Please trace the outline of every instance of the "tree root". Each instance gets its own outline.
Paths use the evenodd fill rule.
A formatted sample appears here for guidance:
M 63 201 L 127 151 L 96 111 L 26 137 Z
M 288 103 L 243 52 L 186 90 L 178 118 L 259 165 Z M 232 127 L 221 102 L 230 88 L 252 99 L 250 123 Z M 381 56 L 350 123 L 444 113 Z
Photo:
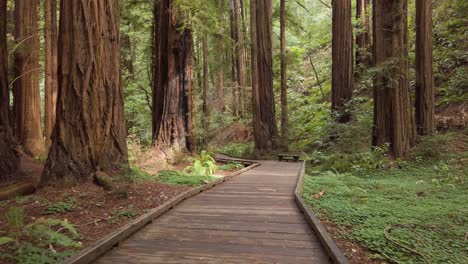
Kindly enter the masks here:
M 415 249 L 409 247 L 392 238 L 390 235 L 391 230 L 395 228 L 404 228 L 408 229 L 420 237 L 422 237 L 414 230 L 414 226 L 402 224 L 395 224 L 389 226 L 384 229 L 384 234 L 387 240 L 408 251 L 421 257 L 426 263 L 431 264 L 431 263 L 425 255 Z

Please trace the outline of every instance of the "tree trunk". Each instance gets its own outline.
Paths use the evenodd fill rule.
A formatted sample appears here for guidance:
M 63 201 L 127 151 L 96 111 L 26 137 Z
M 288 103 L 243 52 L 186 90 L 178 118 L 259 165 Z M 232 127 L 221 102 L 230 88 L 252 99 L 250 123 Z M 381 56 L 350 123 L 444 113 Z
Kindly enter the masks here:
M 257 154 L 261 155 L 271 151 L 277 148 L 278 133 L 277 130 L 273 89 L 272 49 L 272 0 L 258 0 L 256 3 L 256 23 L 252 25 L 256 27 L 256 38 L 254 42 L 257 60 L 257 75 L 258 81 L 257 86 L 255 107 L 254 132 L 256 134 L 255 141 L 255 149 Z
M 156 21 L 158 36 L 156 44 L 157 60 L 155 65 L 153 89 L 153 142 L 154 146 L 169 158 L 175 153 L 180 151 L 193 150 L 194 146 L 193 104 L 192 95 L 192 32 L 188 29 L 181 29 L 180 20 L 175 16 L 174 3 L 172 0 L 161 0 L 159 4 L 158 16 Z
M 434 119 L 435 111 L 434 107 L 433 70 L 432 65 L 433 61 L 432 48 L 432 0 L 417 0 L 416 3 L 416 95 L 415 99 L 416 113 L 416 120 L 417 130 L 420 135 L 426 135 L 434 133 Z
M 240 7 L 239 0 L 232 0 L 231 9 L 232 7 L 233 21 L 234 33 L 235 53 L 235 57 L 237 77 L 238 99 L 238 110 L 241 117 L 245 116 L 245 108 L 244 104 L 246 84 L 246 54 L 245 49 L 244 34 L 242 29 L 241 20 L 241 11 Z
M 52 131 L 55 124 L 56 116 L 57 90 L 58 83 L 57 76 L 57 39 L 58 35 L 57 28 L 57 0 L 45 0 L 45 54 L 46 52 L 45 61 L 45 141 L 46 151 L 50 149 Z
M 357 44 L 356 53 L 356 62 L 357 66 L 367 67 L 371 65 L 371 52 L 372 54 L 371 47 L 372 47 L 371 40 L 371 33 L 369 12 L 370 4 L 370 0 L 357 0 L 356 19 L 360 22 L 360 26 L 359 31 L 356 37 L 356 46 Z
M 263 139 L 260 138 L 260 133 L 255 132 L 259 128 L 256 128 L 256 123 L 258 119 L 258 114 L 260 111 L 260 103 L 258 87 L 258 68 L 257 61 L 258 59 L 256 43 L 257 35 L 256 25 L 257 21 L 257 15 L 256 17 L 257 11 L 256 0 L 250 0 L 250 28 L 251 50 L 251 76 L 252 96 L 251 100 L 253 120 L 252 127 L 254 127 L 255 133 L 253 134 L 254 138 L 254 142 L 259 142 Z
M 69 186 L 88 180 L 93 173 L 100 171 L 110 175 L 118 173 L 128 168 L 128 162 L 126 140 L 126 132 L 121 81 L 120 58 L 119 1 L 109 0 L 69 0 L 61 2 L 59 43 L 58 58 L 58 76 L 59 84 L 57 106 L 57 121 L 53 131 L 52 144 L 41 180 L 41 185 Z
M 374 84 L 374 120 L 373 145 L 377 146 L 381 146 L 386 143 L 390 143 L 390 150 L 396 158 L 403 157 L 415 143 L 415 135 L 414 120 L 410 95 L 408 75 L 409 75 L 408 56 L 407 0 L 374 0 L 373 9 L 373 20 L 374 44 L 373 48 L 374 60 L 376 66 L 382 69 Z
M 16 121 L 15 130 L 16 137 L 21 145 L 23 145 L 25 152 L 33 156 L 37 156 L 43 153 L 44 149 L 44 141 L 42 131 L 40 101 L 39 78 L 39 52 L 38 17 L 38 0 L 15 0 L 15 39 L 18 46 L 15 50 L 14 75 L 15 76 L 13 89 L 14 101 L 14 116 Z
M 5 180 L 12 173 L 16 171 L 19 161 L 18 156 L 15 150 L 15 145 L 9 119 L 9 97 L 7 61 L 8 56 L 6 35 L 7 29 L 7 0 L 0 0 L 0 147 L 0 180 Z
M 286 70 L 287 72 L 286 66 L 287 68 L 286 61 L 286 35 L 285 28 L 286 30 L 285 4 L 285 0 L 280 0 L 280 39 L 281 61 L 281 141 L 281 145 L 287 152 L 288 148 L 288 137 L 289 139 L 288 130 L 288 109 L 287 86 L 287 77 Z
M 341 0 L 339 1 L 332 1 L 333 5 L 332 11 L 333 15 L 333 29 L 332 52 L 332 109 L 337 116 L 337 121 L 342 122 L 348 122 L 350 118 L 350 114 L 346 110 L 346 106 L 352 97 L 353 89 L 353 41 L 351 7 L 351 0 Z
M 203 36 L 203 46 L 202 50 L 203 54 L 203 108 L 203 114 L 202 118 L 203 128 L 205 132 L 205 133 L 209 131 L 210 121 L 210 101 L 209 88 L 208 55 L 208 41 L 206 36 L 207 35 Z

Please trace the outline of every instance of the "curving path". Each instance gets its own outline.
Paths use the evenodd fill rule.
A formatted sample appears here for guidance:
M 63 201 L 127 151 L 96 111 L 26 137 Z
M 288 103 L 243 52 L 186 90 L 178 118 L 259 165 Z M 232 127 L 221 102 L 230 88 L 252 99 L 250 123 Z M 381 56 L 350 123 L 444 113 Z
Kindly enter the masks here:
M 300 163 L 264 161 L 262 165 L 183 202 L 124 241 L 117 247 L 107 253 L 95 262 L 100 264 L 123 263 L 284 263 L 290 264 L 301 263 L 331 263 L 323 247 L 297 207 L 294 198 L 294 190 L 300 168 Z

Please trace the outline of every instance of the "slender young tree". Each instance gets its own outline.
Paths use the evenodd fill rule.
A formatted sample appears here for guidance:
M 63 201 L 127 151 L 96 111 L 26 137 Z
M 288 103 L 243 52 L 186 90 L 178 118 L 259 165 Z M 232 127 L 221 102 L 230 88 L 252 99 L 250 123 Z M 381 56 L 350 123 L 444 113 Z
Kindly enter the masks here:
M 366 67 L 370 66 L 371 62 L 371 53 L 372 53 L 371 49 L 372 45 L 371 40 L 370 15 L 369 16 L 370 0 L 357 0 L 356 11 L 356 19 L 360 22 L 360 26 L 359 31 L 356 37 L 356 46 L 357 44 L 356 53 L 356 63 L 359 68 L 361 66 Z
M 278 134 L 275 113 L 275 107 L 273 91 L 272 47 L 272 0 L 257 0 L 256 3 L 256 22 L 250 26 L 255 28 L 256 39 L 252 42 L 255 45 L 257 73 L 257 82 L 255 96 L 254 134 L 256 134 L 255 139 L 255 151 L 260 155 L 277 148 L 278 144 Z
M 12 173 L 16 171 L 19 161 L 15 148 L 15 144 L 9 120 L 9 90 L 8 86 L 7 61 L 8 56 L 6 35 L 7 29 L 7 0 L 0 0 L 0 147 L 0 180 L 4 180 Z
M 203 43 L 202 54 L 203 52 L 203 108 L 203 114 L 202 118 L 203 124 L 203 128 L 206 133 L 209 129 L 210 123 L 210 104 L 209 99 L 210 101 L 209 92 L 209 75 L 208 48 L 208 40 L 205 34 L 202 41 Z
M 337 120 L 340 122 L 348 122 L 351 116 L 346 111 L 345 107 L 352 97 L 353 89 L 353 77 L 354 73 L 353 64 L 353 44 L 351 0 L 342 0 L 338 1 L 332 1 L 333 25 L 332 56 L 332 109 L 337 115 Z
M 45 0 L 45 54 L 46 52 L 45 61 L 45 133 L 45 144 L 47 152 L 51 143 L 51 137 L 54 124 L 55 126 L 56 114 L 57 92 L 58 81 L 57 76 L 57 40 L 58 36 L 57 25 L 57 0 Z
M 255 122 L 257 122 L 258 118 L 257 116 L 260 111 L 260 102 L 258 94 L 259 93 L 258 88 L 258 69 L 257 60 L 258 60 L 256 43 L 257 35 L 256 22 L 257 24 L 257 9 L 256 0 L 250 0 L 250 23 L 251 55 L 250 57 L 251 61 L 251 76 L 252 96 L 251 101 L 253 118 L 253 122 L 252 126 L 254 127 L 255 133 L 253 134 L 254 138 L 254 142 L 259 142 L 263 139 L 260 138 L 260 133 L 255 132 L 259 128 L 255 128 L 256 126 Z
M 373 145 L 380 146 L 386 143 L 390 143 L 390 150 L 396 158 L 404 156 L 415 143 L 415 133 L 414 120 L 409 87 L 408 42 L 407 13 L 407 0 L 374 0 L 373 5 L 373 33 L 374 44 L 373 49 L 374 61 L 377 67 L 381 69 L 380 73 L 377 77 L 374 84 L 374 116 Z
M 241 117 L 243 117 L 245 113 L 245 105 L 244 98 L 245 100 L 246 78 L 246 60 L 245 39 L 242 24 L 243 23 L 242 18 L 240 5 L 239 0 L 231 0 L 231 9 L 233 20 L 233 27 L 235 50 L 235 58 L 237 78 L 238 98 L 238 110 Z
M 174 1 L 170 0 L 162 0 L 155 3 L 156 13 L 155 22 L 156 30 L 154 46 L 155 60 L 153 63 L 154 68 L 153 85 L 153 143 L 156 148 L 169 158 L 173 153 L 187 150 L 192 151 L 195 145 L 194 134 L 192 88 L 192 47 L 193 43 L 191 30 L 187 28 L 181 28 L 181 19 L 175 11 Z
M 35 156 L 42 154 L 44 150 L 44 141 L 42 131 L 40 101 L 39 78 L 39 43 L 38 20 L 38 0 L 15 0 L 15 9 L 14 13 L 15 19 L 15 38 L 17 45 L 14 54 L 14 75 L 13 86 L 14 104 L 15 134 L 17 139 L 24 149 L 26 153 Z
M 285 4 L 286 0 L 280 0 L 280 36 L 281 70 L 281 146 L 287 150 L 288 150 L 288 140 L 289 136 L 288 129 L 288 109 L 287 86 L 287 82 L 286 45 L 286 9 Z
M 435 128 L 434 129 L 435 108 L 434 103 L 433 73 L 432 34 L 432 0 L 417 0 L 416 3 L 416 95 L 415 99 L 416 113 L 416 122 L 417 130 L 419 135 L 427 135 L 433 133 Z
M 60 25 L 58 59 L 58 75 L 59 83 L 57 107 L 57 119 L 52 138 L 52 143 L 41 181 L 41 185 L 52 185 L 56 186 L 73 185 L 88 180 L 93 173 L 98 171 L 112 175 L 128 168 L 128 161 L 126 141 L 126 132 L 123 102 L 123 90 L 121 84 L 120 56 L 119 1 L 109 0 L 68 0 L 61 2 L 60 11 Z

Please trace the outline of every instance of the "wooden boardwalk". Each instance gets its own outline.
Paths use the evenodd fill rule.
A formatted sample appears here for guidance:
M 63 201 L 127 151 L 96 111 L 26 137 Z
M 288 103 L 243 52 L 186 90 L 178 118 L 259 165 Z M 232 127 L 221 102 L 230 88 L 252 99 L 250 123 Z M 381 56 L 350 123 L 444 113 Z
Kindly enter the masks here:
M 262 165 L 218 186 L 185 201 L 124 241 L 96 261 L 101 264 L 122 263 L 283 263 L 289 264 L 302 263 L 331 263 L 321 244 L 297 207 L 293 196 L 297 178 L 301 163 L 265 161 Z

